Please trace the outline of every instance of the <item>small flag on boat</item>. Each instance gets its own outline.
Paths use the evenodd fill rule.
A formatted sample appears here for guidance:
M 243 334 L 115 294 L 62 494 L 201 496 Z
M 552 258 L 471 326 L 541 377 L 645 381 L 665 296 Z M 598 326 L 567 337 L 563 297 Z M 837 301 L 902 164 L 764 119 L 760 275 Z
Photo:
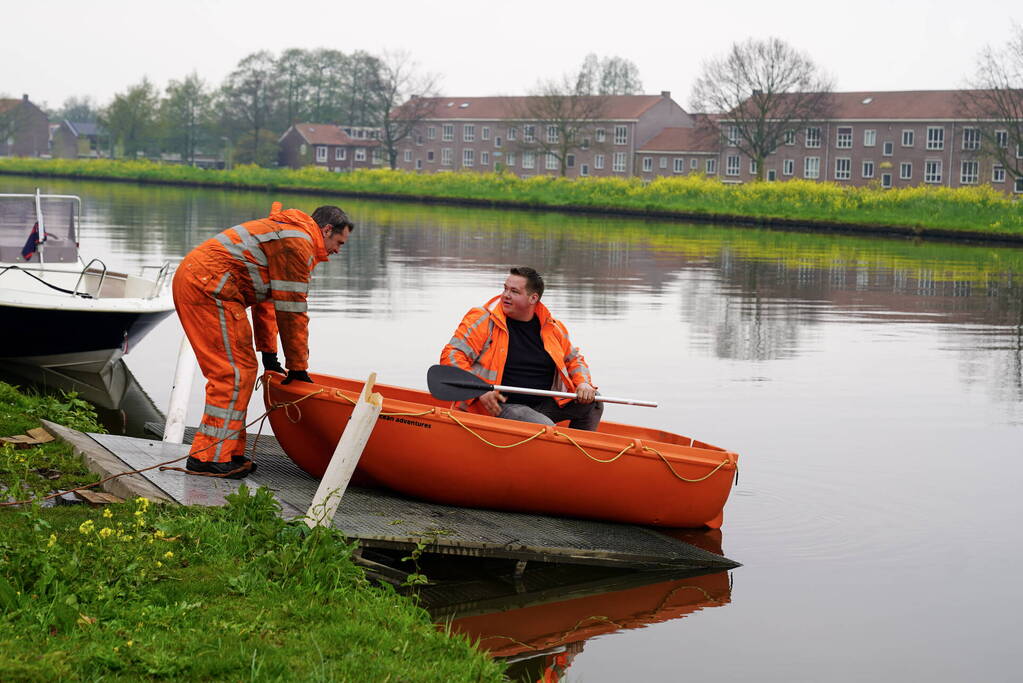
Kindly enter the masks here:
M 36 222 L 21 252 L 22 257 L 27 261 L 31 260 L 35 254 L 39 239 L 39 224 Z

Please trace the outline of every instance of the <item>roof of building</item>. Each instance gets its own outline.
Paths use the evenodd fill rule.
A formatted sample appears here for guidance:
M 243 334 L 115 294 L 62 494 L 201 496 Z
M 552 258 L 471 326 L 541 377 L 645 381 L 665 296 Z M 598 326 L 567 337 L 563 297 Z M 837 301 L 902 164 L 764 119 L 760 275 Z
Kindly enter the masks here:
M 692 127 L 667 127 L 642 146 L 638 151 L 645 152 L 700 153 L 708 153 L 717 154 L 719 146 L 719 134 L 716 128 L 710 128 L 699 125 Z
M 0 112 L 4 112 L 9 110 L 19 105 L 23 100 L 19 99 L 6 99 L 0 99 Z
M 352 138 L 339 126 L 332 124 L 310 123 L 297 123 L 292 126 L 308 144 L 317 145 L 331 145 L 370 147 L 380 144 L 377 140 L 370 139 Z
M 538 100 L 543 96 L 497 96 L 493 97 L 443 97 L 425 98 L 433 104 L 432 114 L 424 118 L 431 119 L 463 119 L 492 120 L 526 118 L 529 110 L 531 100 Z M 613 120 L 628 120 L 637 119 L 653 106 L 664 99 L 665 95 L 616 95 L 614 96 L 586 96 L 596 100 L 602 98 L 606 100 L 606 108 L 602 119 Z
M 67 120 L 64 121 L 76 136 L 80 136 L 101 135 L 106 133 L 105 129 L 96 122 L 74 122 Z
M 832 93 L 830 97 L 831 112 L 821 119 L 842 120 L 866 119 L 871 120 L 938 120 L 975 118 L 970 112 L 969 93 L 977 91 L 961 90 L 922 90 L 918 91 L 864 91 Z

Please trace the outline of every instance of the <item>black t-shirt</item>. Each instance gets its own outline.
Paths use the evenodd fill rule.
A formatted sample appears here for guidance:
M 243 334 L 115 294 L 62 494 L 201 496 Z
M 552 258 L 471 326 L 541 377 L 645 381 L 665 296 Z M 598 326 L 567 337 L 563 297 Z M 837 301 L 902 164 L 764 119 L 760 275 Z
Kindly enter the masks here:
M 541 326 L 538 318 L 535 314 L 529 322 L 506 319 L 509 335 L 509 346 L 501 384 L 508 386 L 549 390 L 553 384 L 556 366 L 553 360 L 544 348 L 540 333 Z M 521 394 L 506 393 L 507 402 L 534 406 L 544 400 L 544 397 Z

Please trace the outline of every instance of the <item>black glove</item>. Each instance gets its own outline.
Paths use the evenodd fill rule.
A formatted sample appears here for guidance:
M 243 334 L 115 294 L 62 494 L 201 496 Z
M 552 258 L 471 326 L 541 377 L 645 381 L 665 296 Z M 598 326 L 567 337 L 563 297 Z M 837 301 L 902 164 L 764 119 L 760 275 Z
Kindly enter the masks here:
M 282 384 L 288 384 L 294 380 L 311 383 L 313 382 L 306 371 L 302 370 L 288 370 L 286 379 L 282 381 Z
M 261 352 L 262 364 L 265 371 L 272 371 L 284 374 L 285 370 L 280 363 L 275 352 Z

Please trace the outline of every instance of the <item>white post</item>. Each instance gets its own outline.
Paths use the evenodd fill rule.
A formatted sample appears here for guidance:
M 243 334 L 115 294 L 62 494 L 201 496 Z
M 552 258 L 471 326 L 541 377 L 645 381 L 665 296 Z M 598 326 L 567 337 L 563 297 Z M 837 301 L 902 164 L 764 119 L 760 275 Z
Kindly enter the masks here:
M 187 337 L 183 335 L 179 349 L 176 366 L 174 382 L 172 389 L 163 438 L 164 442 L 181 444 L 183 440 L 188 402 L 196 366 L 192 349 Z
M 371 373 L 358 400 L 351 417 L 341 436 L 308 510 L 305 521 L 310 528 L 317 526 L 329 526 L 332 522 L 335 514 L 381 411 L 383 398 L 379 393 L 371 393 L 376 379 L 376 373 Z

